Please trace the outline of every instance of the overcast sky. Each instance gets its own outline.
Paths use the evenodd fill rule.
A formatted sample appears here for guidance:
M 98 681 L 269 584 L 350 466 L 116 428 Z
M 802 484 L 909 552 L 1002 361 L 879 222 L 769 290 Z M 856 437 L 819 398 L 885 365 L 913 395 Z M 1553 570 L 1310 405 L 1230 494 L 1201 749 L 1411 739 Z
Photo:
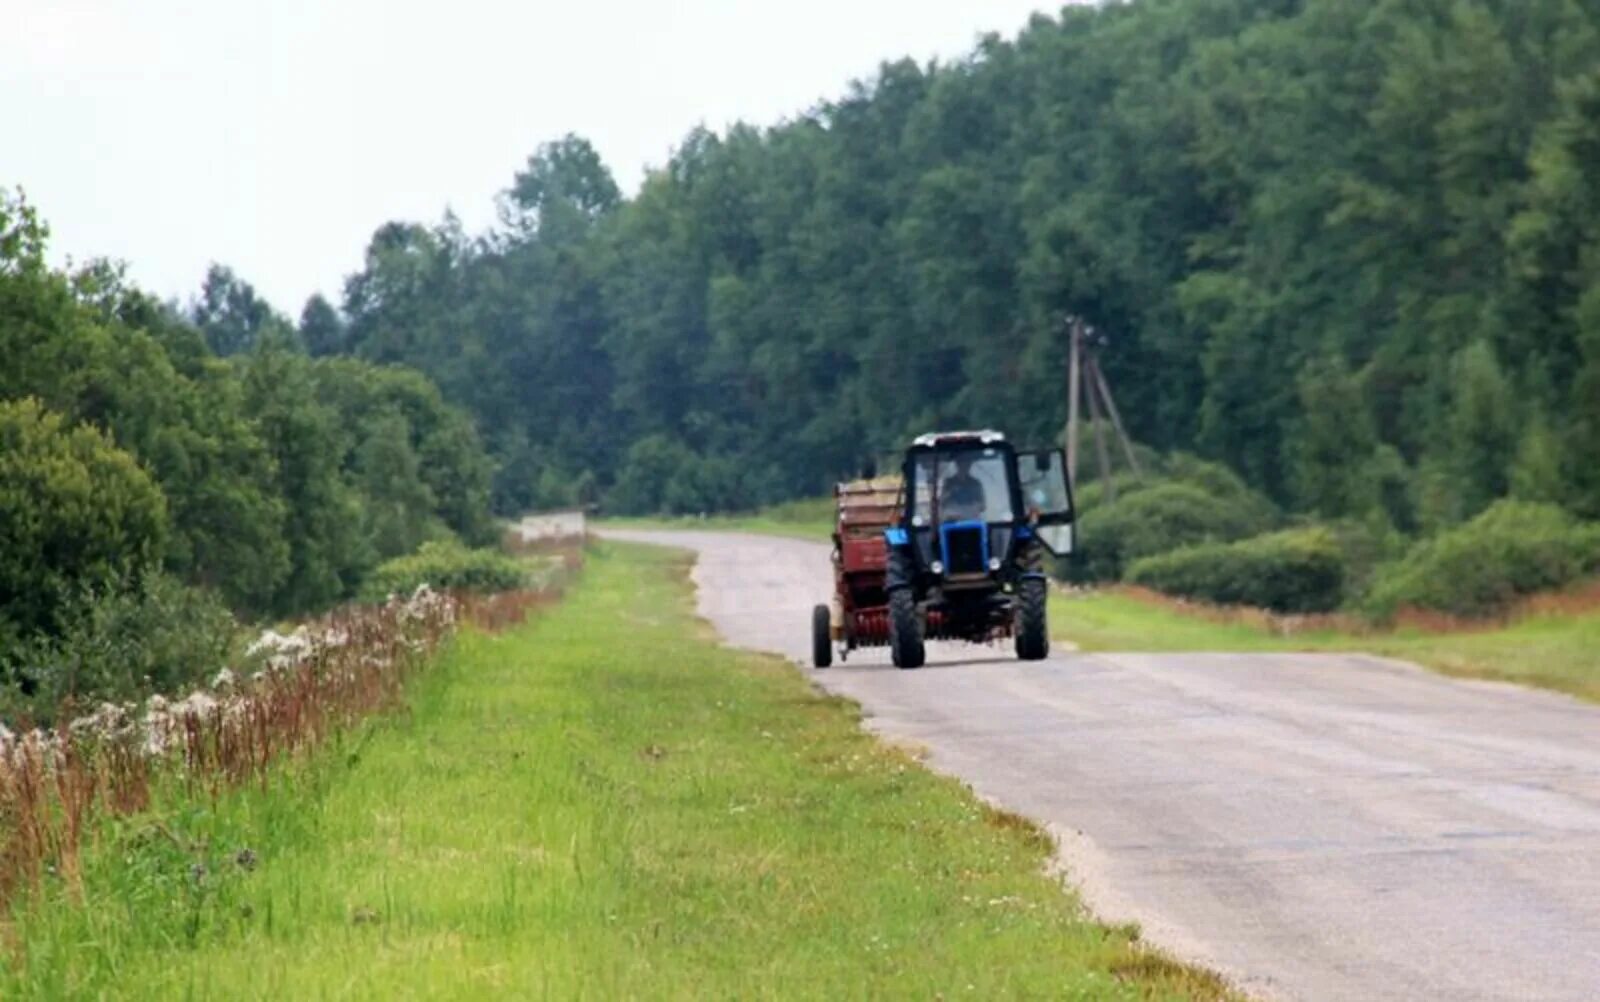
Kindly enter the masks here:
M 1037 0 L 821 0 L 782 4 L 749 0 L 595 0 L 584 2 L 435 0 L 0 0 L 0 186 L 22 186 L 52 227 L 55 260 L 108 256 L 126 260 L 137 283 L 164 297 L 193 295 L 210 260 L 230 265 L 291 316 L 313 290 L 336 295 L 376 226 L 391 219 L 436 221 L 448 205 L 475 231 L 493 221 L 493 197 L 541 142 L 575 131 L 594 142 L 627 192 L 697 123 L 720 130 L 735 119 L 770 124 L 839 94 L 886 58 L 960 57 L 986 31 L 1015 35 L 1034 10 L 1057 7 Z

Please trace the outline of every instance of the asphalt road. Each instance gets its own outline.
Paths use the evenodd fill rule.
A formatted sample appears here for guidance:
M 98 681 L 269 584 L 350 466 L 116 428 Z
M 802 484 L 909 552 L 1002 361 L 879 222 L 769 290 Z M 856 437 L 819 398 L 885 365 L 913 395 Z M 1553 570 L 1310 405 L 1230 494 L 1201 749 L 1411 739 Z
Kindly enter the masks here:
M 932 644 L 927 668 L 901 673 L 879 652 L 863 652 L 814 676 L 823 686 L 861 702 L 875 732 L 926 747 L 932 767 L 964 779 L 981 795 L 1048 824 L 1060 839 L 1067 873 L 1103 919 L 1140 922 L 1147 940 L 1225 973 L 1259 997 L 1312 1000 L 1600 1000 L 1600 708 L 1555 695 L 1507 686 L 1449 680 L 1400 663 L 1357 655 L 1087 654 L 1060 652 L 1044 663 L 1021 664 L 1004 648 Z M 609 536 L 695 549 L 700 611 L 732 644 L 809 659 L 809 608 L 831 593 L 828 548 L 818 543 L 734 534 L 616 532 Z

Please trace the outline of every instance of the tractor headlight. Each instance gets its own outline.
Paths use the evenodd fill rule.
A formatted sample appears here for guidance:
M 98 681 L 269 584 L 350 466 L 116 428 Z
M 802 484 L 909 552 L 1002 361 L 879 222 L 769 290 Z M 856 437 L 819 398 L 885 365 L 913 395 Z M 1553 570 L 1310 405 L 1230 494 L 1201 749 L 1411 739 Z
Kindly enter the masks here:
M 999 558 L 995 557 L 991 557 L 988 562 L 989 571 L 998 571 L 1001 566 L 1001 562 Z
M 934 574 L 943 574 L 945 569 L 942 561 L 936 560 L 931 562 L 930 568 Z

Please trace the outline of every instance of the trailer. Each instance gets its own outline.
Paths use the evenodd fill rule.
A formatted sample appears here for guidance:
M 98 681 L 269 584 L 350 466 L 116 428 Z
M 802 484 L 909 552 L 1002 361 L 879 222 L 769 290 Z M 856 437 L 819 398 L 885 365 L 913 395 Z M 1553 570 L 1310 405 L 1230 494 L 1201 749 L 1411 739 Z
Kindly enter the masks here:
M 902 483 L 900 477 L 881 477 L 838 484 L 835 489 L 836 510 L 833 537 L 834 594 L 830 604 L 818 604 L 813 611 L 813 663 L 820 668 L 830 667 L 836 647 L 842 661 L 857 648 L 886 646 L 889 641 L 888 597 L 886 587 L 888 552 L 886 532 L 898 522 L 902 499 Z

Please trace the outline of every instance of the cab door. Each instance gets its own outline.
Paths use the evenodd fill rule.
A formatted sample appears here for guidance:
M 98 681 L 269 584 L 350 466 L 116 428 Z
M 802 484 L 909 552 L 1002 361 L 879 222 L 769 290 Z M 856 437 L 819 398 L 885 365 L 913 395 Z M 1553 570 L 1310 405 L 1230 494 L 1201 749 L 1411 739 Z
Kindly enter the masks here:
M 1019 481 L 1024 509 L 1039 539 L 1054 556 L 1064 557 L 1072 553 L 1074 538 L 1073 524 L 1075 516 L 1063 450 L 1058 448 L 1018 453 Z

